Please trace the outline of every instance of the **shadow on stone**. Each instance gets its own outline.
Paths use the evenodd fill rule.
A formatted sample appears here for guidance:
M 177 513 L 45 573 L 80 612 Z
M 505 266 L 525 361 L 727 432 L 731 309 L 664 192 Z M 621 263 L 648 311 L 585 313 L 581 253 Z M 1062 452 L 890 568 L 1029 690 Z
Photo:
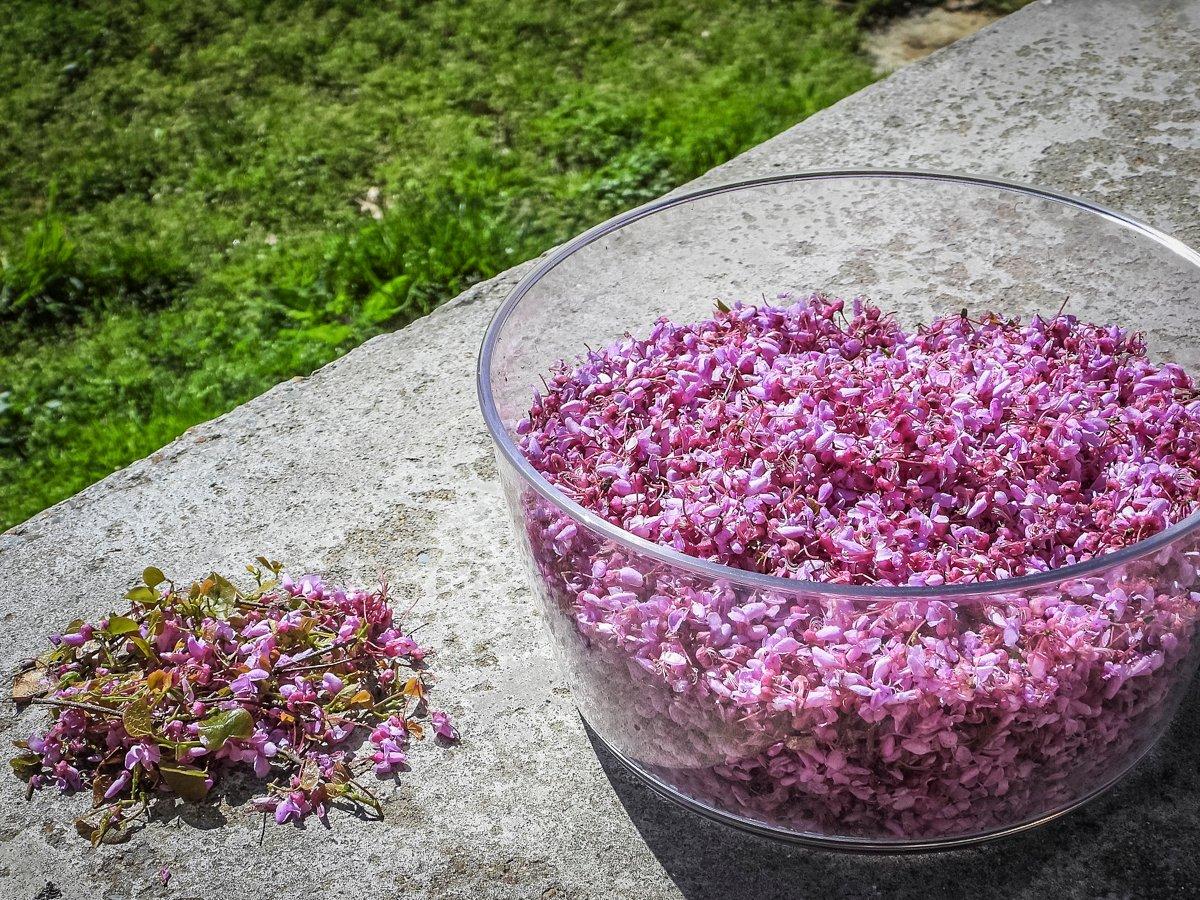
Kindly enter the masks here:
M 938 853 L 875 856 L 819 851 L 781 844 L 720 825 L 660 798 L 635 777 L 587 730 L 597 757 L 629 817 L 670 878 L 688 900 L 727 900 L 731 898 L 949 897 L 1097 897 L 1193 896 L 1200 879 L 1200 861 L 1195 851 L 1200 834 L 1200 690 L 1199 682 L 1193 684 L 1171 729 L 1150 755 L 1112 791 L 1083 809 L 1045 827 L 978 847 Z
M 165 824 L 176 822 L 201 830 L 212 830 L 228 824 L 228 818 L 212 800 L 200 802 L 187 801 L 174 797 L 161 797 L 152 804 L 152 822 Z
M 177 822 L 199 830 L 213 830 L 229 824 L 229 818 L 222 808 L 228 808 L 239 814 L 255 812 L 248 806 L 251 800 L 266 793 L 266 781 L 241 772 L 226 772 L 205 800 L 199 801 L 189 801 L 173 795 L 159 797 L 152 805 L 152 820 L 159 823 Z

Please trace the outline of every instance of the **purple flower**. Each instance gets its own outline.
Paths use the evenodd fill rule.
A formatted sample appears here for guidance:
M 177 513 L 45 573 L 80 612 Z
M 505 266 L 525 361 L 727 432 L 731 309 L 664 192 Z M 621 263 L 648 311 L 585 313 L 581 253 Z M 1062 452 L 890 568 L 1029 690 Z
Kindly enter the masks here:
M 443 711 L 432 711 L 430 718 L 436 735 L 448 741 L 457 741 L 459 738 L 459 734 L 456 728 L 452 724 L 447 713 Z
M 112 799 L 122 792 L 129 783 L 132 775 L 131 771 L 127 768 L 121 772 L 104 793 L 104 799 L 108 800 Z
M 283 824 L 292 819 L 299 824 L 312 809 L 312 806 L 304 792 L 298 790 L 292 792 L 281 802 L 277 804 L 274 812 L 276 823 Z
M 233 762 L 242 762 L 250 765 L 256 777 L 265 778 L 270 771 L 270 760 L 276 756 L 278 749 L 275 743 L 270 740 L 264 731 L 258 729 L 249 739 L 230 739 L 221 750 L 218 755 L 228 759 Z
M 61 643 L 73 647 L 80 647 L 92 638 L 94 631 L 92 625 L 85 624 L 76 632 L 60 636 Z
M 139 764 L 146 770 L 150 770 L 159 763 L 161 756 L 158 745 L 152 742 L 143 740 L 133 745 L 126 753 L 124 763 L 126 769 L 132 770 L 134 766 Z
M 259 668 L 254 668 L 238 676 L 230 682 L 230 689 L 236 697 L 247 697 L 256 695 L 258 689 L 254 683 L 270 678 L 269 673 Z
M 408 765 L 405 751 L 409 738 L 408 730 L 404 721 L 396 716 L 390 716 L 387 720 L 376 727 L 370 734 L 370 741 L 375 748 L 372 758 L 376 775 L 380 777 L 388 776 Z

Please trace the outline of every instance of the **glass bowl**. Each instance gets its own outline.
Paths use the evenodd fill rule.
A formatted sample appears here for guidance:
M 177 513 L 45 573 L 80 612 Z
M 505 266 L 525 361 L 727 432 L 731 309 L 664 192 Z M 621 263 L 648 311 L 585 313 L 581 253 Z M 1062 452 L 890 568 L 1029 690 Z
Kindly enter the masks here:
M 1070 567 L 1002 581 L 893 589 L 799 581 L 746 572 L 682 555 L 622 530 L 574 503 L 534 470 L 517 446 L 514 430 L 553 364 L 631 334 L 642 336 L 660 315 L 684 324 L 711 316 L 715 301 L 759 301 L 783 291 L 865 297 L 909 326 L 964 309 L 1027 317 L 1067 310 L 1083 319 L 1143 330 L 1152 355 L 1200 373 L 1200 254 L 1136 220 L 1079 199 L 988 179 L 919 172 L 848 171 L 808 173 L 732 184 L 663 199 L 606 222 L 550 254 L 512 291 L 487 330 L 480 358 L 478 392 L 521 547 L 578 709 L 596 736 L 655 791 L 715 819 L 773 837 L 847 850 L 931 849 L 979 841 L 1045 823 L 1105 791 L 1142 757 L 1166 728 L 1197 665 L 1199 515 L 1124 549 Z M 793 629 L 800 648 L 738 664 L 751 673 L 746 689 L 730 691 L 718 661 L 688 651 L 688 615 L 700 616 L 708 629 L 754 629 L 787 613 L 812 627 Z M 992 611 L 1015 607 L 1045 628 L 1023 629 L 1002 667 L 977 657 L 967 666 L 929 672 L 921 661 L 926 637 L 962 649 L 991 624 Z M 924 619 L 895 657 L 909 687 L 876 703 L 864 698 L 854 661 L 893 620 Z

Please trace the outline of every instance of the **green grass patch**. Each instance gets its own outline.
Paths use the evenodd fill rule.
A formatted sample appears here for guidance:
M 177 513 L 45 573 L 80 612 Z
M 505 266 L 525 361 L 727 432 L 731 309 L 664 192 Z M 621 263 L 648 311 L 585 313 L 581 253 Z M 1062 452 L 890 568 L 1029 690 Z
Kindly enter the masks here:
M 658 195 L 869 83 L 872 67 L 859 51 L 858 13 L 813 0 L 782 3 L 625 0 L 615 4 L 485 0 L 380 3 L 167 2 L 69 4 L 15 0 L 0 23 L 0 139 L 0 196 L 6 212 L 0 247 L 0 525 L 12 525 L 291 375 L 307 373 L 371 336 L 420 316 L 467 287 L 616 212 Z M 364 201 L 373 187 L 381 218 Z

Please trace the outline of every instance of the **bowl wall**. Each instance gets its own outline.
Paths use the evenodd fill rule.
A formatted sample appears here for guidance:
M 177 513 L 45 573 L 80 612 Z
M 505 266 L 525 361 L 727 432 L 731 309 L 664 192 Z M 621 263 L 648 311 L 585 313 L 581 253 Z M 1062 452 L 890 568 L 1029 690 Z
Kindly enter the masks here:
M 1060 311 L 1145 331 L 1152 355 L 1200 373 L 1200 270 L 1196 254 L 1134 221 L 1068 198 L 982 180 L 904 173 L 832 173 L 745 184 L 653 205 L 601 226 L 554 254 L 516 289 L 490 328 L 481 360 L 481 397 L 521 546 L 576 702 L 597 735 L 657 788 L 709 813 L 780 837 L 878 849 L 947 845 L 1024 827 L 1077 805 L 1126 772 L 1166 727 L 1200 658 L 1195 637 L 1200 534 L 1192 521 L 1122 552 L 1049 575 L 954 590 L 843 588 L 757 576 L 681 557 L 604 524 L 554 490 L 519 456 L 514 429 L 552 365 L 630 333 L 641 336 L 660 315 L 682 323 L 708 317 L 715 301 L 770 301 L 783 291 L 866 297 L 910 326 L 959 309 L 1026 318 Z M 1016 615 L 1026 626 L 998 660 L 977 653 L 978 637 Z M 738 651 L 782 630 L 798 639 L 799 649 Z M 890 651 L 884 690 L 862 670 Z M 930 669 L 925 650 L 936 646 L 960 662 Z M 713 653 L 711 634 L 728 632 L 729 654 Z M 893 636 L 918 621 L 901 645 Z

